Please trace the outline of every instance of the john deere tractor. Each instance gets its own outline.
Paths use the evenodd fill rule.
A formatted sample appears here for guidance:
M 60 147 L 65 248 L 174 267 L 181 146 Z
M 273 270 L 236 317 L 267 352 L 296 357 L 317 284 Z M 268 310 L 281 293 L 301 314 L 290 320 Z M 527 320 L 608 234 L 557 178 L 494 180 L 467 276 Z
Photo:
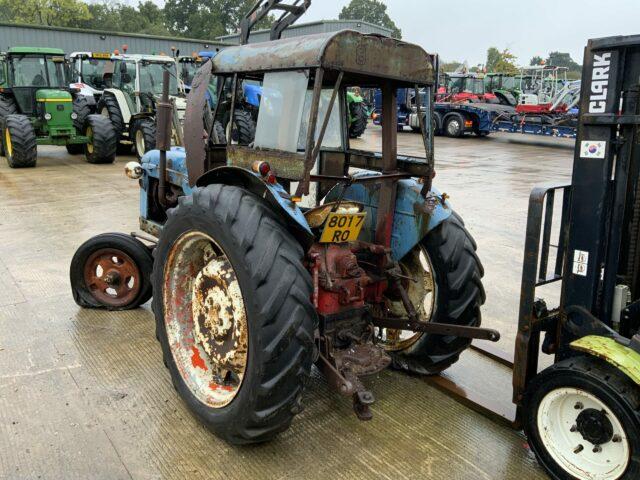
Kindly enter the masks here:
M 92 115 L 86 105 L 87 99 L 69 87 L 68 69 L 63 50 L 52 48 L 14 47 L 7 52 L 0 54 L 0 127 L 2 135 L 1 149 L 11 168 L 34 167 L 37 161 L 37 145 L 55 145 L 66 146 L 69 153 L 85 153 L 88 163 L 111 163 L 115 160 L 116 133 L 109 119 L 98 115 Z

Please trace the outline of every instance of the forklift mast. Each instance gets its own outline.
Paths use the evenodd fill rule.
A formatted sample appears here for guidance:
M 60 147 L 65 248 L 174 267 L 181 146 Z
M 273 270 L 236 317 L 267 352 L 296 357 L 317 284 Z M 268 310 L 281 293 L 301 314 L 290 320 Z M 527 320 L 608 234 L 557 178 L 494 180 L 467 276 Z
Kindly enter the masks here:
M 630 290 L 631 302 L 639 300 L 640 234 L 640 203 L 639 180 L 640 154 L 638 130 L 640 123 L 639 101 L 640 77 L 640 35 L 590 40 L 585 50 L 579 122 L 572 179 L 568 242 L 561 305 L 563 310 L 571 306 L 581 306 L 610 327 L 619 320 L 619 312 L 613 312 L 613 303 L 616 286 L 626 285 Z M 620 326 L 621 334 L 628 337 L 635 333 L 630 331 L 635 326 L 623 321 Z
M 270 36 L 270 40 L 277 40 L 281 38 L 282 32 L 304 14 L 311 4 L 311 0 L 303 0 L 301 5 L 299 0 L 295 0 L 292 4 L 285 3 L 281 0 L 259 0 L 240 22 L 240 44 L 243 45 L 248 43 L 249 36 L 254 26 L 264 18 L 272 11 L 280 10 L 282 13 L 271 26 Z

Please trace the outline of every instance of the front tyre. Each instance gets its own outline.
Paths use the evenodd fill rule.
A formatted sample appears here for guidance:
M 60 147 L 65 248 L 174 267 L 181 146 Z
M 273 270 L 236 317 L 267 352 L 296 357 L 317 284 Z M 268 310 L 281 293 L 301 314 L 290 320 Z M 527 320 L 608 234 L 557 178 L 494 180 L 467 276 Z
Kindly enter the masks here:
M 5 122 L 5 127 L 3 133 L 3 139 L 4 151 L 8 164 L 12 168 L 28 168 L 36 166 L 37 158 L 37 138 L 33 127 L 28 117 L 24 115 L 13 114 L 7 116 Z
M 150 118 L 143 118 L 136 121 L 135 122 L 132 129 L 132 137 L 134 141 L 135 152 L 138 160 L 141 160 L 142 156 L 148 151 L 155 149 L 156 145 L 156 125 L 154 120 Z
M 586 479 L 591 480 L 631 480 L 640 478 L 640 389 L 632 380 L 615 367 L 598 359 L 590 357 L 574 357 L 560 362 L 542 371 L 528 385 L 524 400 L 524 430 L 530 445 L 538 460 L 552 478 L 558 480 Z
M 211 185 L 204 188 L 196 188 L 191 196 L 180 197 L 178 206 L 170 211 L 155 252 L 153 309 L 155 314 L 157 333 L 174 386 L 189 408 L 215 433 L 230 443 L 239 444 L 267 441 L 288 428 L 294 416 L 300 409 L 302 393 L 312 365 L 313 337 L 317 321 L 311 301 L 312 281 L 302 262 L 303 249 L 269 208 L 261 199 L 238 187 L 221 185 Z
M 407 278 L 414 278 L 416 282 L 406 282 L 405 287 L 422 321 L 469 326 L 481 326 L 481 307 L 485 300 L 485 292 L 481 281 L 484 271 L 476 252 L 476 244 L 460 218 L 454 213 L 427 235 L 425 239 L 400 261 L 400 266 Z M 444 370 L 457 361 L 460 355 L 470 344 L 470 339 L 460 337 L 395 331 L 387 329 L 383 335 L 384 347 L 391 354 L 393 367 L 421 374 L 435 374 Z M 395 316 L 405 316 L 406 312 L 399 298 L 390 297 L 386 306 Z
M 92 114 L 87 117 L 87 121 L 85 122 L 84 133 L 88 138 L 88 142 L 84 145 L 85 156 L 88 163 L 99 164 L 113 163 L 115 161 L 118 139 L 116 131 L 110 120 L 102 115 Z

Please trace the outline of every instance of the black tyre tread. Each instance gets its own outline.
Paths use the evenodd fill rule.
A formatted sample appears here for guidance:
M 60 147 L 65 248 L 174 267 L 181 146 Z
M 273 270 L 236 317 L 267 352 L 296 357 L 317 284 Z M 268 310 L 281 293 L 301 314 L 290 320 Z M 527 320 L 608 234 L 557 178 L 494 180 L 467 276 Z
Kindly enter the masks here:
M 361 136 L 365 131 L 367 126 L 367 115 L 362 102 L 352 102 L 349 106 L 351 116 L 355 117 L 354 121 L 350 124 L 349 129 L 349 134 L 350 138 L 357 138 Z
M 432 321 L 457 325 L 480 326 L 481 322 L 480 306 L 485 302 L 486 296 L 482 281 L 484 270 L 476 251 L 476 244 L 459 216 L 455 213 L 429 233 L 422 243 L 431 258 L 435 272 L 437 288 L 436 311 Z M 394 367 L 422 374 L 436 374 L 447 368 L 458 360 L 459 356 L 471 343 L 470 339 L 449 336 L 431 335 L 423 335 L 413 346 L 401 352 L 392 352 L 393 363 Z
M 77 132 L 82 132 L 86 121 L 88 116 L 93 113 L 92 111 L 92 107 L 89 103 L 89 101 L 86 96 L 82 95 L 76 95 L 73 100 L 73 112 L 77 114 L 77 118 L 73 120 L 73 124 Z
M 4 134 L 5 121 L 7 116 L 18 113 L 17 107 L 13 98 L 4 95 L 0 95 L 0 133 Z M 4 155 L 4 140 L 3 137 L 0 141 L 0 155 Z
M 156 145 L 156 124 L 154 120 L 150 118 L 142 118 L 144 119 L 137 120 L 132 130 L 132 138 L 136 155 L 140 160 L 147 151 L 155 149 Z M 137 145 L 135 141 L 135 135 L 138 130 L 141 130 L 143 135 L 145 146 L 145 152 L 138 152 Z
M 27 116 L 16 114 L 6 116 L 5 128 L 8 129 L 11 137 L 12 149 L 13 154 L 10 158 L 6 152 L 8 164 L 12 168 L 28 168 L 35 167 L 37 162 L 37 140 L 35 132 L 32 125 Z M 2 140 L 4 143 L 4 134 Z
M 256 124 L 250 112 L 242 109 L 237 109 L 234 113 L 235 124 L 238 131 L 238 143 L 241 145 L 249 145 L 254 141 L 255 137 Z
M 85 125 L 85 133 L 87 127 L 91 126 L 93 133 L 93 151 L 91 154 L 85 144 L 85 156 L 88 163 L 97 164 L 105 164 L 115 162 L 118 141 L 116 131 L 112 122 L 107 118 L 98 114 L 93 114 L 88 116 Z
M 125 131 L 125 123 L 115 96 L 105 92 L 97 105 L 97 113 L 101 114 L 104 107 L 108 111 L 109 119 L 113 125 L 119 139 Z
M 260 333 L 248 342 L 259 342 L 260 348 L 254 363 L 261 366 L 251 374 L 256 375 L 255 388 L 244 401 L 241 418 L 221 419 L 221 413 L 200 404 L 188 391 L 175 367 L 172 354 L 167 344 L 162 313 L 162 294 L 154 295 L 153 306 L 165 361 L 169 364 L 173 382 L 178 382 L 178 390 L 192 410 L 216 433 L 231 443 L 242 444 L 267 441 L 288 428 L 294 416 L 300 411 L 301 397 L 312 366 L 313 336 L 317 323 L 317 317 L 311 302 L 312 284 L 310 276 L 302 264 L 303 248 L 286 230 L 282 222 L 261 199 L 238 187 L 221 185 L 211 185 L 195 189 L 192 196 L 180 197 L 178 207 L 169 210 L 164 232 L 168 231 L 176 220 L 188 212 L 215 216 L 234 241 L 236 258 L 241 258 L 244 265 L 235 265 L 236 269 L 245 267 L 250 279 L 250 285 L 242 287 L 252 292 L 251 298 L 245 298 L 245 307 L 253 315 L 249 320 L 260 327 Z M 156 290 L 160 289 L 164 263 L 157 258 L 153 276 Z M 157 252 L 164 252 L 167 247 L 161 236 Z M 237 398 L 227 408 L 232 408 Z M 244 382 L 249 382 L 247 373 Z M 242 388 L 237 396 L 243 395 Z
M 220 121 L 216 120 L 214 124 L 215 133 L 216 133 L 218 140 L 218 144 L 221 145 L 226 145 L 227 143 L 226 134 L 223 126 Z
M 109 310 L 126 310 L 135 308 L 147 302 L 152 296 L 151 274 L 153 263 L 153 257 L 148 247 L 138 240 L 129 235 L 117 232 L 111 232 L 95 236 L 84 242 L 75 252 L 70 265 L 70 281 L 73 298 L 77 305 L 84 308 L 105 308 Z M 104 248 L 108 246 L 122 249 L 137 263 L 141 271 L 143 284 L 138 296 L 131 304 L 121 307 L 112 307 L 101 304 L 93 297 L 84 284 L 83 270 L 85 262 L 95 249 Z
M 546 391 L 545 385 L 553 376 L 564 375 L 572 380 L 580 382 L 580 388 L 586 388 L 581 375 L 598 384 L 620 399 L 628 407 L 628 411 L 636 425 L 636 429 L 640 430 L 640 390 L 635 382 L 620 370 L 612 365 L 601 359 L 587 355 L 581 355 L 563 360 L 545 369 L 531 380 L 524 395 L 523 403 L 524 419 L 524 430 L 532 450 L 551 478 L 558 480 L 570 480 L 569 475 L 558 474 L 550 470 L 541 451 L 544 447 L 538 444 L 537 439 L 531 439 L 535 434 L 533 425 L 537 423 L 534 413 L 535 408 L 532 404 L 537 396 L 542 396 Z M 621 478 L 630 480 L 640 473 L 640 461 L 637 450 L 633 456 L 635 473 L 625 472 Z

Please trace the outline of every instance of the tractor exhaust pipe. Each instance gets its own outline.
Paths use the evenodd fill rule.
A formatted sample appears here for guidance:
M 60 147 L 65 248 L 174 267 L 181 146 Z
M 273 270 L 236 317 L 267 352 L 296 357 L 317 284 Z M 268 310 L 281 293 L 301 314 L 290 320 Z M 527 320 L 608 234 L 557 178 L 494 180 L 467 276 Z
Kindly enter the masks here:
M 163 73 L 163 83 L 161 100 L 157 105 L 157 122 L 156 145 L 160 152 L 159 163 L 159 171 L 158 200 L 161 206 L 165 208 L 168 206 L 167 195 L 166 175 L 167 165 L 167 152 L 171 146 L 171 116 L 173 107 L 169 99 L 169 95 L 170 73 L 166 69 Z

